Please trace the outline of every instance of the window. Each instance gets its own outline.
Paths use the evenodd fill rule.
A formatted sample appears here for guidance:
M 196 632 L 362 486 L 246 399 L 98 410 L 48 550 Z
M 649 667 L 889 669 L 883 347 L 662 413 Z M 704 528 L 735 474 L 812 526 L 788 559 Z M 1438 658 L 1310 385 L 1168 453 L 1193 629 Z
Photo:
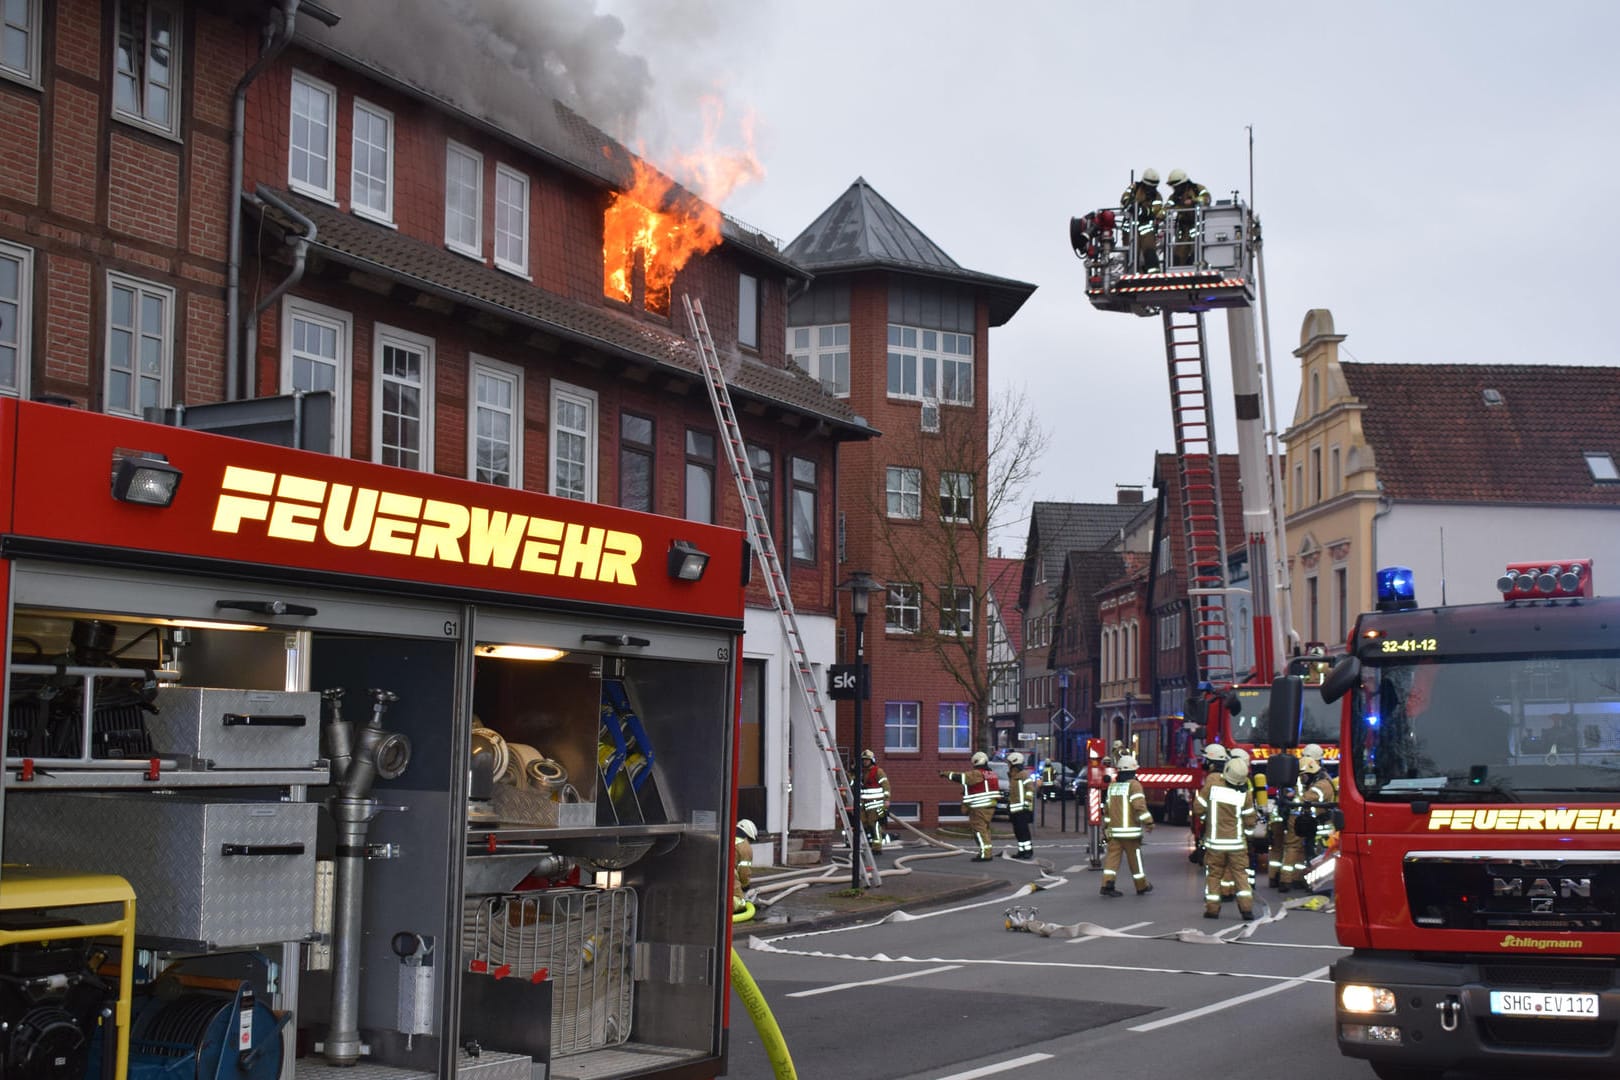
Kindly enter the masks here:
M 523 375 L 517 367 L 474 354 L 471 358 L 471 395 L 472 421 L 469 427 L 469 478 L 480 482 L 515 488 L 522 488 L 522 440 L 521 405 L 523 398 Z
M 596 501 L 596 429 L 597 395 L 592 391 L 553 381 L 551 392 L 551 435 L 550 456 L 551 494 L 584 501 Z
M 973 634 L 973 592 L 971 588 L 946 586 L 940 589 L 940 633 L 966 636 Z
M 752 275 L 739 274 L 738 341 L 740 346 L 757 349 L 759 345 L 759 314 L 760 284 L 758 278 Z
M 941 472 L 939 485 L 940 513 L 942 520 L 967 523 L 971 523 L 973 512 L 973 474 L 964 472 Z
M 1304 503 L 1304 468 L 1303 463 L 1297 463 L 1294 472 L 1294 510 L 1302 509 Z
M 850 389 L 849 350 L 849 323 L 789 328 L 788 352 L 793 362 L 821 383 L 826 392 L 835 396 L 847 397 Z
M 33 281 L 33 250 L 0 241 L 0 394 L 26 396 L 31 357 L 31 325 Z
M 943 403 L 969 405 L 973 404 L 973 338 L 969 335 L 890 324 L 888 328 L 888 397 L 936 399 Z
M 172 135 L 178 132 L 179 110 L 179 9 L 175 0 L 119 0 L 115 36 L 114 115 Z M 15 0 L 6 2 L 8 37 Z
M 172 332 L 174 294 L 171 289 L 110 273 L 109 282 L 106 352 L 105 403 L 107 412 L 140 416 L 145 408 L 166 407 L 169 403 L 168 390 L 172 366 L 173 339 Z
M 41 0 L 7 0 L 0 8 L 0 72 L 37 85 L 39 74 L 39 27 Z
M 921 469 L 891 466 L 886 469 L 887 513 L 890 518 L 916 519 L 920 518 Z
M 971 727 L 971 716 L 968 703 L 964 702 L 940 703 L 938 707 L 938 747 L 940 751 L 963 751 L 971 749 L 972 744 Z
M 1309 640 L 1314 641 L 1320 641 L 1319 624 L 1319 579 L 1314 575 L 1307 578 L 1307 621 Z
M 349 314 L 301 299 L 289 298 L 284 301 L 282 336 L 283 348 L 281 389 L 283 393 L 327 391 L 333 394 L 334 434 L 330 452 L 343 456 L 348 455 L 350 422 L 348 396 L 352 376 L 351 367 L 352 319 Z
M 920 702 L 887 702 L 885 710 L 885 751 L 914 751 L 918 749 L 918 730 Z
M 1343 477 L 1341 469 L 1341 453 L 1338 445 L 1330 448 L 1329 469 L 1330 494 L 1336 495 L 1343 489 Z
M 496 266 L 526 277 L 528 273 L 528 246 L 529 242 L 528 221 L 529 183 L 527 176 L 501 164 L 497 169 L 495 189 L 495 217 L 494 254 Z
M 328 201 L 335 200 L 335 126 L 336 89 L 295 70 L 291 84 L 291 122 L 289 138 L 289 185 L 296 191 Z
M 1323 495 L 1322 451 L 1320 447 L 1312 447 L 1311 453 L 1312 485 L 1311 496 L 1313 503 L 1321 500 Z
M 685 470 L 684 517 L 688 520 L 712 523 L 715 518 L 716 440 L 712 434 L 687 429 L 685 436 Z
M 816 478 L 817 466 L 813 460 L 795 457 L 791 461 L 793 491 L 791 533 L 793 560 L 812 563 L 816 560 L 818 523 Z
M 1335 607 L 1337 618 L 1337 640 L 1341 642 L 1348 640 L 1349 620 L 1349 604 L 1347 582 L 1347 567 L 1334 568 L 1335 588 Z
M 432 396 L 434 343 L 431 339 L 378 324 L 374 332 L 373 459 L 383 464 L 431 472 Z
M 765 517 L 765 523 L 775 540 L 773 491 L 774 485 L 774 463 L 770 449 L 754 444 L 746 444 L 746 452 L 761 507 Z
M 350 200 L 354 213 L 392 224 L 393 164 L 393 117 L 390 112 L 356 98 L 354 106 Z
M 452 141 L 447 143 L 445 233 L 446 244 L 450 249 L 482 259 L 481 235 L 482 156 Z
M 1607 452 L 1585 452 L 1584 459 L 1594 481 L 1605 482 L 1620 481 L 1620 473 L 1617 469 L 1613 456 Z
M 890 583 L 887 588 L 885 602 L 885 630 L 892 633 L 917 633 L 920 629 L 920 605 L 921 587 L 915 584 L 900 584 Z
M 655 501 L 654 497 L 655 425 L 652 418 L 628 412 L 621 412 L 619 439 L 619 504 L 626 508 L 650 512 L 654 510 Z

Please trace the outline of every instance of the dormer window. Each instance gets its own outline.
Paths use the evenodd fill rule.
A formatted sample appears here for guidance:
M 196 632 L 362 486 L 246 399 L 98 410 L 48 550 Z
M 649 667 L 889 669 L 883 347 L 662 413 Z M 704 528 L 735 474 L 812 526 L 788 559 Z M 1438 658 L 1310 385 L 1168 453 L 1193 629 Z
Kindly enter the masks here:
M 1501 406 L 1505 404 L 1505 398 L 1499 390 L 1495 388 L 1487 387 L 1482 390 L 1482 396 L 1485 404 L 1489 407 Z
M 1620 482 L 1620 472 L 1617 468 L 1612 454 L 1608 452 L 1584 452 L 1585 461 L 1594 481 L 1601 482 Z

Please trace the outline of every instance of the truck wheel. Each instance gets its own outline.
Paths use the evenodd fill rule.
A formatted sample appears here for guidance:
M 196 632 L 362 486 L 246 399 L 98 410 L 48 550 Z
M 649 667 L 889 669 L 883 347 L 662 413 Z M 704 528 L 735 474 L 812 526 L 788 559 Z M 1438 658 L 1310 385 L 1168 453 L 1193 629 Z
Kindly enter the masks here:
M 1370 1063 L 1373 1073 L 1381 1080 L 1441 1080 L 1444 1071 L 1383 1063 Z

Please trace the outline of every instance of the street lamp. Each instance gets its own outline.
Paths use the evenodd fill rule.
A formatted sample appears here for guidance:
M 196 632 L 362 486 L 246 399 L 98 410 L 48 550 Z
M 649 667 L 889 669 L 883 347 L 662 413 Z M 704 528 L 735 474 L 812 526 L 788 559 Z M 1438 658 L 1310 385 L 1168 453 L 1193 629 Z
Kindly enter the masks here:
M 854 754 L 856 777 L 851 786 L 851 804 L 848 818 L 852 853 L 851 889 L 859 889 L 863 886 L 860 847 L 863 832 L 860 817 L 860 787 L 863 779 L 862 766 L 863 734 L 863 699 L 866 693 L 866 677 L 864 657 L 864 626 L 872 593 L 882 593 L 886 587 L 867 571 L 854 571 L 850 579 L 839 585 L 837 589 L 851 593 L 851 608 L 854 618 L 855 640 L 854 735 Z

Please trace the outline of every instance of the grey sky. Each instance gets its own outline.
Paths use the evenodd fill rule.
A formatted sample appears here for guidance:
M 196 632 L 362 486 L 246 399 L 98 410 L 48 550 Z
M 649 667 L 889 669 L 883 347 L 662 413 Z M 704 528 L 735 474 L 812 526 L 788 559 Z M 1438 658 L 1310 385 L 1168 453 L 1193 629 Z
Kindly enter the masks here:
M 688 4 L 663 0 L 606 0 L 598 7 L 625 20 L 624 49 L 647 59 L 653 81 L 640 131 L 649 153 L 698 133 L 691 103 L 698 89 L 718 89 L 732 112 L 752 108 L 765 179 L 732 195 L 725 210 L 787 242 L 860 175 L 963 266 L 1039 285 L 1021 313 L 990 337 L 991 383 L 1022 383 L 1054 438 L 1033 498 L 1111 502 L 1115 483 L 1148 483 L 1155 451 L 1173 448 L 1160 323 L 1090 309 L 1066 235 L 1070 215 L 1117 202 L 1132 170 L 1184 168 L 1218 195 L 1249 187 L 1245 124 L 1255 127 L 1255 205 L 1264 225 L 1279 426 L 1288 427 L 1299 382 L 1292 352 L 1307 308 L 1331 308 L 1349 358 L 1370 362 L 1615 363 L 1611 307 L 1620 297 L 1620 210 L 1615 210 L 1615 136 L 1620 127 L 1620 70 L 1611 51 L 1620 34 L 1620 5 L 1604 3 L 1108 3 L 889 0 Z M 1234 451 L 1223 316 L 1210 317 L 1220 449 Z

